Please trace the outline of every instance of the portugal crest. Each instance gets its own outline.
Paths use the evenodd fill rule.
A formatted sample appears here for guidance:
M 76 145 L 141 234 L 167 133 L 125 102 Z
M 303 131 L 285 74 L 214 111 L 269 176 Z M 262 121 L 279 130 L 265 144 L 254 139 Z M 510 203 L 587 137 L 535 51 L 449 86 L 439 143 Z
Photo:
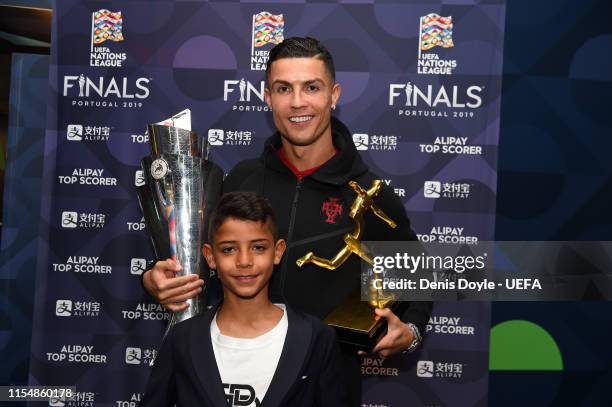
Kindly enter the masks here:
M 322 203 L 321 212 L 326 216 L 325 223 L 335 224 L 336 219 L 343 211 L 343 207 L 342 203 L 338 202 L 339 198 L 335 197 L 331 197 Z

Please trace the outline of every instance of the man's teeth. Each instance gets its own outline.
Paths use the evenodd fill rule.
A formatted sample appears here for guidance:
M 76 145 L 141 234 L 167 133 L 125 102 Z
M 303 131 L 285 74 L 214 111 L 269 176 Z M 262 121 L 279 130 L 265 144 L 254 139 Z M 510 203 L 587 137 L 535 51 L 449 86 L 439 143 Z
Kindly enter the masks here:
M 289 120 L 293 122 L 304 122 L 309 120 L 313 118 L 313 116 L 300 116 L 298 117 L 290 117 L 290 119 Z

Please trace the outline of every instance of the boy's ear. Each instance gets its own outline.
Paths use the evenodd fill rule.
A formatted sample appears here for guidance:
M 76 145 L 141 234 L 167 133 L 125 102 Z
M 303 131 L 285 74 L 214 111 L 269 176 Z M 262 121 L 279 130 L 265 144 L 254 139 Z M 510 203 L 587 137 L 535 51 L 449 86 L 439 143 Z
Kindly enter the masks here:
M 286 248 L 286 243 L 284 239 L 279 239 L 275 244 L 274 264 L 277 265 L 279 264 L 284 253 Z
M 202 251 L 203 249 L 203 254 L 208 264 L 211 269 L 216 269 L 216 264 L 214 259 L 212 247 L 210 244 L 206 243 L 203 246 Z

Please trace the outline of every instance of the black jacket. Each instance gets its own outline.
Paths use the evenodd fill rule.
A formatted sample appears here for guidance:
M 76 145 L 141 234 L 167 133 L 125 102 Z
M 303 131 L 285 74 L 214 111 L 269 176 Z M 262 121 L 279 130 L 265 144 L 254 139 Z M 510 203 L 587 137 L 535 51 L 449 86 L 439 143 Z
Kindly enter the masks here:
M 294 311 L 287 305 L 288 329 L 280 359 L 275 373 L 260 407 L 345 407 L 350 405 L 348 399 L 350 390 L 341 372 L 344 364 L 333 330 L 314 318 Z M 140 407 L 149 407 L 192 406 L 217 407 L 228 405 L 216 363 L 210 335 L 210 326 L 217 308 L 211 308 L 207 312 L 178 324 L 172 330 L 163 344 L 151 373 Z
M 270 289 L 272 301 L 286 302 L 299 309 L 323 319 L 359 287 L 361 260 L 354 254 L 339 268 L 332 271 L 308 264 L 301 268 L 296 267 L 296 260 L 311 250 L 318 257 L 331 258 L 344 246 L 343 235 L 354 230 L 354 224 L 347 214 L 357 194 L 347 185 L 350 180 L 355 180 L 365 189 L 369 188 L 372 180 L 379 178 L 370 172 L 355 148 L 350 132 L 339 120 L 332 118 L 333 142 L 338 151 L 336 155 L 313 173 L 299 181 L 278 157 L 277 152 L 281 145 L 281 139 L 278 132 L 267 140 L 264 151 L 260 158 L 240 162 L 231 170 L 224 182 L 224 192 L 242 190 L 258 192 L 269 199 L 276 214 L 280 235 L 287 240 L 288 247 L 279 270 L 273 276 Z M 370 212 L 365 215 L 366 226 L 363 241 L 391 241 L 416 240 L 402 203 L 390 188 L 384 188 L 376 201 L 376 205 L 398 224 L 394 230 Z M 414 302 L 409 305 L 400 317 L 403 321 L 414 323 L 423 335 L 431 310 L 431 302 Z M 327 201 L 327 207 L 337 208 L 342 207 L 341 213 L 335 216 L 327 216 L 323 208 Z

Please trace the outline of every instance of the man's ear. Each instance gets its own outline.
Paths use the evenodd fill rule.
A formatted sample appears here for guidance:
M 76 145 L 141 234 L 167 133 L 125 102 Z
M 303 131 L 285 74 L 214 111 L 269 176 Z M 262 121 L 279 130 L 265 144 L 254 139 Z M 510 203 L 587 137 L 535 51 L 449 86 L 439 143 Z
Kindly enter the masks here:
M 270 98 L 270 91 L 267 86 L 264 89 L 264 98 L 265 102 L 270 109 L 272 109 Z
M 337 106 L 340 98 L 341 92 L 341 86 L 339 83 L 335 83 L 332 89 L 332 106 Z
M 286 247 L 286 243 L 284 239 L 279 239 L 275 244 L 274 262 L 275 266 L 279 264 L 285 251 Z
M 216 270 L 216 265 L 213 254 L 213 250 L 211 245 L 207 243 L 206 242 L 203 246 L 202 251 L 203 249 L 203 254 L 210 268 Z

